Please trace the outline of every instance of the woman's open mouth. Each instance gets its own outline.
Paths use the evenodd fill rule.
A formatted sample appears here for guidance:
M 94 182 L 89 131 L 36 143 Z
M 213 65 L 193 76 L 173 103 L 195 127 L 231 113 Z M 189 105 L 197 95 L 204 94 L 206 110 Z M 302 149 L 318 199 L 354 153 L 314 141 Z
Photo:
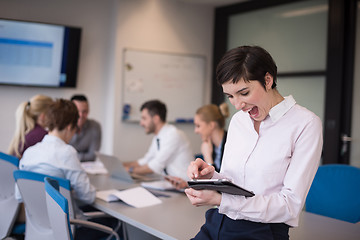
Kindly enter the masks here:
M 248 111 L 248 112 L 251 117 L 254 118 L 257 116 L 259 111 L 258 112 L 258 108 L 259 107 L 255 106 Z

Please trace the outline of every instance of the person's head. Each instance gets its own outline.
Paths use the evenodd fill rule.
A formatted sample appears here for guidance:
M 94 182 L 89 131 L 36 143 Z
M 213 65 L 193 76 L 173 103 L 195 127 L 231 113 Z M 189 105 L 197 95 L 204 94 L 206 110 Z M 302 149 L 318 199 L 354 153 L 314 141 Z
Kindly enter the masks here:
M 23 149 L 25 141 L 25 135 L 35 127 L 35 124 L 39 124 L 41 127 L 45 128 L 45 113 L 53 101 L 50 97 L 43 95 L 35 95 L 28 101 L 22 102 L 18 107 L 15 114 L 16 122 L 16 128 L 15 133 L 10 145 L 9 150 L 10 154 L 15 153 L 16 157 L 21 157 L 19 150 Z
M 81 129 L 87 120 L 87 119 L 89 112 L 89 104 L 87 99 L 86 96 L 82 95 L 73 95 L 71 98 L 71 100 L 76 106 L 78 110 L 79 115 L 78 124 L 77 124 L 80 129 Z
M 76 132 L 78 119 L 79 117 L 78 110 L 75 104 L 71 101 L 63 99 L 57 99 L 49 108 L 46 114 L 47 116 L 47 123 L 48 129 L 50 133 L 55 130 L 59 132 L 66 131 L 64 142 L 68 143 Z
M 194 119 L 194 124 L 195 126 L 194 131 L 201 136 L 202 140 L 204 141 L 209 138 L 214 131 L 214 130 L 219 129 L 223 130 L 225 125 L 225 120 L 229 115 L 229 111 L 228 107 L 226 103 L 224 103 L 219 106 L 213 104 L 205 105 L 197 109 Z
M 146 102 L 142 105 L 140 109 L 141 113 L 141 117 L 140 124 L 145 130 L 146 134 L 156 133 L 160 130 L 162 125 L 166 122 L 166 115 L 167 111 L 166 106 L 165 104 L 158 100 L 151 100 Z
M 216 73 L 218 83 L 222 85 L 225 94 L 237 110 L 242 110 L 249 113 L 252 118 L 257 121 L 261 121 L 265 118 L 272 107 L 277 104 L 280 96 L 276 89 L 277 66 L 269 53 L 261 47 L 255 46 L 243 46 L 229 50 L 226 54 L 225 54 L 217 66 Z
M 45 127 L 45 113 L 49 107 L 53 102 L 52 98 L 49 97 L 44 95 L 34 95 L 28 102 L 24 102 L 20 104 L 17 110 L 16 115 L 19 120 L 23 121 L 24 124 L 28 126 L 30 125 L 34 125 L 34 123 L 37 123 L 43 127 Z

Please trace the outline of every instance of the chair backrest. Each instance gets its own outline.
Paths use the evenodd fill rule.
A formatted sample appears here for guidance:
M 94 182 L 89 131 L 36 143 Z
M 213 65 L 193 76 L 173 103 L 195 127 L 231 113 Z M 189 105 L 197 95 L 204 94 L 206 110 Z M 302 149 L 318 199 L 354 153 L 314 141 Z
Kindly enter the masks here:
M 333 164 L 327 164 L 319 167 L 306 199 L 306 211 L 330 217 L 349 222 L 356 223 L 360 221 L 360 169 L 349 165 Z
M 73 238 L 71 231 L 70 225 L 69 214 L 68 200 L 59 192 L 59 185 L 57 181 L 53 179 L 46 177 L 44 181 L 45 181 L 46 200 L 48 214 L 51 227 L 53 231 L 53 239 L 60 240 L 72 240 Z
M 16 157 L 0 152 L 0 212 L 1 210 L 0 219 L 0 239 L 2 239 L 9 235 L 11 231 L 17 216 L 19 209 L 19 202 L 15 198 L 14 192 L 15 190 L 15 181 L 13 177 L 13 171 L 18 170 L 19 161 Z
M 58 181 L 60 188 L 60 192 L 68 199 L 70 212 L 70 217 L 74 217 L 71 194 L 70 184 L 70 180 L 50 176 L 38 173 L 26 171 L 18 170 L 14 172 L 14 177 L 20 192 L 23 201 L 25 206 L 26 222 L 25 239 L 28 240 L 37 239 L 35 240 L 49 239 L 53 239 L 52 229 L 50 225 L 49 220 L 46 204 L 46 197 L 44 189 L 45 185 L 44 181 L 45 177 L 50 177 Z

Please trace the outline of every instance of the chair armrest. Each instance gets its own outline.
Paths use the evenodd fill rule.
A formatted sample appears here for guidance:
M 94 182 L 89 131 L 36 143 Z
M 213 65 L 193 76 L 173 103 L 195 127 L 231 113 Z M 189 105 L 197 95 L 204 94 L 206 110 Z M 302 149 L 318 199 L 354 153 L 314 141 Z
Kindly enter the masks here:
M 103 212 L 99 211 L 95 211 L 91 212 L 83 212 L 83 216 L 87 218 L 87 219 L 92 218 L 98 218 L 105 217 L 109 217 L 109 215 Z
M 70 219 L 70 224 L 78 225 L 89 228 L 95 229 L 100 231 L 105 232 L 114 236 L 117 240 L 121 240 L 120 239 L 118 235 L 117 232 L 113 231 L 114 230 L 109 227 L 96 223 L 93 222 L 76 219 Z

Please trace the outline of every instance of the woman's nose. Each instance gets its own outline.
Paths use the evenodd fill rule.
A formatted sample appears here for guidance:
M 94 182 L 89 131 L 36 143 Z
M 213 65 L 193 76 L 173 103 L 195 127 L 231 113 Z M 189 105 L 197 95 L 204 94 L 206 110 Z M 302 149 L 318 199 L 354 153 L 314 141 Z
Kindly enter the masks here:
M 237 102 L 236 100 L 235 106 L 236 110 L 241 110 L 245 107 L 245 103 L 239 100 Z

